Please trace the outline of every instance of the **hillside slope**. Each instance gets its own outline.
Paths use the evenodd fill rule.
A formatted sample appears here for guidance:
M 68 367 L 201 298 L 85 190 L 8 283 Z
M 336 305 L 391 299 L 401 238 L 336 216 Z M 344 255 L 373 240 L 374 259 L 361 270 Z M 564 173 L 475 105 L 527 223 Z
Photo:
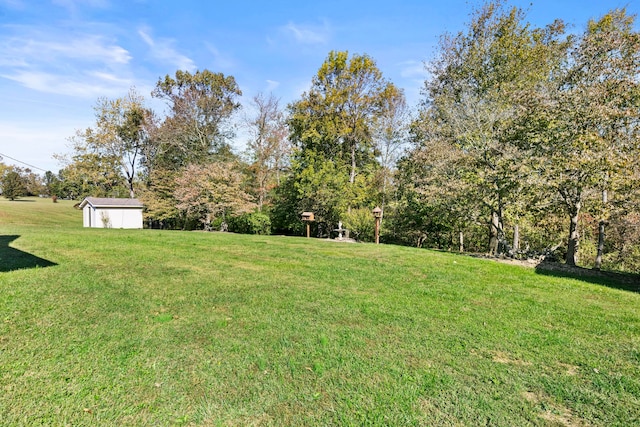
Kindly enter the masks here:
M 175 231 L 82 229 L 80 212 L 72 209 L 72 203 L 0 201 L 0 335 L 0 419 L 11 425 L 450 425 L 638 425 L 640 421 L 640 295 L 576 279 L 539 274 L 535 270 L 457 255 L 403 247 L 362 244 L 348 245 L 314 239 Z

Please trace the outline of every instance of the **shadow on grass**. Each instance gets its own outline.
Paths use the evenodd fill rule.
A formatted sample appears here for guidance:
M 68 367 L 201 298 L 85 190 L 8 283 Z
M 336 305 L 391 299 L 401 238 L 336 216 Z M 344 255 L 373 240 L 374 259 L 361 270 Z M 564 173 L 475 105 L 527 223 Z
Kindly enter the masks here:
M 640 293 L 640 274 L 618 272 L 614 271 L 601 271 L 580 267 L 572 267 L 562 263 L 550 261 L 522 261 L 505 258 L 499 258 L 477 253 L 457 253 L 451 252 L 454 254 L 483 259 L 487 259 L 508 264 L 530 267 L 534 267 L 536 274 L 553 277 L 568 278 L 579 280 L 590 283 L 611 288 Z
M 571 267 L 563 264 L 551 262 L 542 262 L 535 267 L 536 273 L 541 275 L 566 278 L 571 278 L 603 286 L 638 293 L 640 293 L 640 274 L 625 273 L 608 271 L 599 271 L 591 269 L 579 267 Z
M 9 243 L 21 236 L 13 235 L 0 235 L 0 272 L 6 272 L 23 269 L 54 266 L 58 264 L 35 256 L 17 249 L 10 247 Z

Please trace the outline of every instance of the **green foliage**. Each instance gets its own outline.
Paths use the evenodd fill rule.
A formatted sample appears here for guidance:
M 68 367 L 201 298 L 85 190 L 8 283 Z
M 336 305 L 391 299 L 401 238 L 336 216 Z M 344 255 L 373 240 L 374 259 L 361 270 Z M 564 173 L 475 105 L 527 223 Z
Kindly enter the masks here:
M 11 171 L 6 172 L 2 178 L 2 195 L 6 198 L 12 200 L 12 201 L 22 196 L 26 196 L 26 189 L 22 178 L 18 172 L 13 170 L 9 170 Z
M 60 177 L 62 182 L 58 187 L 61 193 L 60 196 L 67 197 L 78 200 L 88 196 L 99 197 L 129 197 L 129 192 L 125 179 L 121 173 L 120 168 L 120 158 L 115 156 L 111 156 L 85 152 L 81 152 L 74 155 L 68 165 L 60 171 Z
M 249 213 L 245 213 L 231 218 L 229 222 L 229 231 L 237 233 L 246 234 L 267 235 L 271 234 L 271 220 L 269 216 L 260 212 L 253 212 Z
M 62 194 L 61 187 L 63 182 L 55 174 L 50 171 L 46 171 L 44 177 L 44 182 L 45 194 L 58 197 Z
M 242 94 L 233 76 L 226 76 L 221 73 L 215 73 L 205 69 L 192 74 L 187 71 L 177 70 L 174 78 L 168 75 L 158 80 L 152 96 L 167 101 L 170 108 L 170 114 L 154 133 L 153 144 L 153 154 L 147 161 L 149 167 L 158 167 L 179 169 L 193 163 L 211 160 L 210 155 L 227 155 L 230 149 L 228 139 L 233 136 L 233 130 L 229 124 L 229 120 L 235 111 L 241 108 L 237 98 Z
M 288 215 L 277 215 L 284 207 L 295 210 L 297 216 L 303 211 L 313 211 L 318 219 L 319 234 L 323 234 L 334 228 L 347 210 L 367 206 L 377 202 L 383 190 L 377 181 L 377 172 L 380 166 L 376 157 L 378 153 L 374 138 L 377 120 L 390 111 L 390 104 L 398 103 L 402 96 L 401 92 L 383 78 L 373 59 L 366 55 L 349 56 L 348 52 L 331 51 L 313 79 L 311 89 L 298 101 L 289 106 L 290 115 L 288 120 L 292 141 L 296 148 L 294 152 L 288 182 L 279 192 L 277 200 L 281 205 L 274 207 L 274 212 L 280 219 Z M 283 226 L 296 227 L 290 218 Z M 277 219 L 274 223 L 283 223 Z
M 580 241 L 579 222 L 583 209 L 591 204 L 593 212 L 605 222 L 609 210 L 615 210 L 617 204 L 612 201 L 601 203 L 594 200 L 607 193 L 617 192 L 624 199 L 637 190 L 637 180 L 629 179 L 639 174 L 637 161 L 640 115 L 640 83 L 637 70 L 640 66 L 640 33 L 632 29 L 635 19 L 623 9 L 611 11 L 598 20 L 590 21 L 585 32 L 571 40 L 571 49 L 566 50 L 559 67 L 549 78 L 544 88 L 528 94 L 527 109 L 521 127 L 527 132 L 524 137 L 530 148 L 532 156 L 537 160 L 536 170 L 545 180 L 550 190 L 557 194 L 570 224 L 567 249 L 567 263 L 576 265 Z M 621 200 L 617 201 L 618 208 L 625 203 Z
M 294 161 L 292 165 L 292 171 L 289 179 L 293 181 L 294 194 L 288 196 L 296 201 L 295 210 L 299 216 L 304 211 L 314 212 L 317 224 L 324 228 L 325 233 L 337 223 L 346 211 L 351 198 L 349 189 L 348 174 L 333 161 L 327 160 L 320 156 L 313 156 L 308 152 L 306 166 Z
M 396 179 L 401 197 L 394 230 L 396 240 L 445 248 L 456 247 L 456 233 L 463 232 L 466 250 L 486 250 L 487 245 L 476 244 L 480 236 L 490 237 L 490 252 L 494 243 L 508 254 L 517 255 L 511 248 L 517 225 L 520 232 L 520 246 L 530 255 L 556 250 L 565 253 L 567 263 L 576 264 L 581 233 L 588 237 L 580 259 L 583 265 L 599 267 L 600 260 L 610 266 L 609 259 L 625 252 L 622 242 L 628 240 L 617 232 L 617 223 L 638 208 L 640 104 L 640 34 L 634 30 L 635 17 L 627 15 L 625 10 L 613 10 L 597 20 L 590 21 L 584 33 L 569 37 L 564 35 L 564 23 L 557 21 L 543 28 L 535 28 L 525 21 L 522 9 L 506 7 L 506 1 L 488 2 L 475 11 L 467 29 L 457 34 L 443 36 L 438 57 L 429 64 L 430 78 L 425 83 L 425 99 L 411 129 L 414 146 L 402 162 Z M 611 224 L 614 243 L 606 243 L 604 232 Z M 592 232 L 594 225 L 600 232 L 600 246 Z M 587 222 L 592 229 L 581 231 L 580 227 Z M 598 254 L 595 264 L 587 259 Z M 582 220 L 583 214 L 592 217 L 586 222 Z M 559 233 L 569 225 L 569 233 Z
M 115 99 L 99 98 L 94 108 L 95 116 L 95 126 L 78 132 L 71 139 L 73 153 L 54 156 L 65 166 L 60 175 L 64 183 L 56 184 L 51 175 L 47 179 L 52 186 L 65 197 L 106 196 L 113 197 L 119 196 L 134 197 L 136 192 L 136 176 L 140 168 L 139 162 L 148 140 L 147 126 L 153 114 L 143 106 L 143 98 L 132 89 L 126 96 Z M 126 187 L 126 193 L 120 190 L 120 186 Z
M 349 236 L 363 242 L 371 242 L 375 241 L 375 221 L 371 209 L 365 208 L 360 208 L 356 209 L 353 209 L 343 215 L 343 227 L 351 232 Z
M 446 179 L 414 177 L 424 182 L 420 191 L 430 194 L 429 187 L 435 185 L 441 188 L 433 190 L 436 194 L 446 189 L 442 201 L 436 201 L 435 205 L 450 205 L 452 210 L 467 214 L 456 219 L 467 224 L 476 220 L 481 212 L 493 243 L 501 242 L 500 247 L 506 247 L 505 239 L 504 218 L 511 211 L 521 209 L 521 205 L 527 202 L 528 189 L 537 184 L 527 162 L 527 155 L 518 145 L 513 134 L 513 128 L 520 118 L 522 93 L 537 86 L 547 78 L 553 66 L 553 54 L 563 29 L 562 25 L 555 25 L 540 29 L 532 29 L 524 20 L 524 12 L 517 8 L 507 8 L 504 1 L 487 2 L 475 11 L 466 32 L 442 36 L 439 56 L 428 65 L 432 77 L 425 83 L 426 95 L 420 115 L 413 127 L 416 144 L 410 162 L 430 161 L 425 173 L 444 175 Z M 455 207 L 461 202 L 475 204 L 465 209 Z M 426 169 L 416 166 L 413 171 L 419 173 Z
M 216 218 L 220 217 L 225 225 L 228 219 L 234 215 L 252 210 L 255 206 L 250 195 L 245 192 L 242 187 L 242 176 L 238 170 L 237 165 L 230 163 L 215 162 L 210 164 L 198 165 L 192 164 L 186 167 L 176 179 L 174 196 L 178 203 L 175 207 L 183 212 L 187 218 L 201 222 L 206 230 L 211 229 L 211 222 Z

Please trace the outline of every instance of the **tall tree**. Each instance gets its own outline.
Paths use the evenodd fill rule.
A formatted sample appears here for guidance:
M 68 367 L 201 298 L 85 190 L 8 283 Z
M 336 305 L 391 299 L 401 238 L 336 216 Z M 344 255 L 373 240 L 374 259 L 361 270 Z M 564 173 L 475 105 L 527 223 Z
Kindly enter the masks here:
M 168 75 L 158 81 L 152 95 L 165 101 L 169 108 L 168 115 L 158 123 L 154 120 L 150 136 L 150 142 L 144 151 L 145 189 L 141 197 L 147 207 L 146 213 L 147 217 L 169 227 L 180 226 L 179 210 L 175 206 L 180 202 L 175 198 L 177 179 L 190 164 L 208 164 L 214 161 L 230 161 L 235 157 L 231 151 L 229 140 L 234 133 L 230 118 L 241 107 L 237 100 L 241 92 L 234 78 L 220 73 L 203 70 L 192 74 L 186 71 L 176 71 L 174 78 Z
M 577 265 L 580 236 L 578 228 L 581 211 L 592 198 L 600 199 L 600 234 L 603 242 L 607 207 L 611 205 L 612 190 L 629 181 L 629 177 L 636 176 L 638 161 L 638 138 L 640 126 L 640 89 L 638 71 L 640 67 L 640 34 L 633 29 L 635 17 L 627 15 L 625 9 L 611 11 L 598 20 L 590 20 L 584 33 L 575 38 L 562 67 L 552 75 L 546 90 L 537 90 L 530 103 L 527 124 L 531 131 L 529 139 L 540 162 L 538 170 L 561 198 L 569 221 L 566 262 L 570 265 Z
M 343 206 L 347 209 L 366 205 L 374 200 L 372 181 L 378 168 L 374 139 L 375 124 L 382 114 L 385 97 L 398 92 L 391 83 L 387 82 L 371 57 L 364 55 L 349 56 L 348 52 L 338 52 L 332 51 L 313 78 L 310 90 L 302 95 L 301 99 L 289 106 L 290 114 L 288 122 L 295 149 L 294 153 L 295 165 L 289 178 L 295 181 L 297 185 L 282 188 L 316 188 L 320 191 L 323 186 L 306 186 L 307 178 L 315 171 L 330 171 L 337 176 L 332 181 L 332 188 L 339 182 L 345 182 L 343 188 L 334 188 L 336 198 L 341 201 L 334 206 Z M 323 191 L 316 194 L 290 194 L 295 200 L 296 210 L 310 210 L 314 201 L 326 200 Z M 325 205 L 320 211 L 333 213 L 328 217 L 316 216 L 321 221 L 336 221 L 340 213 Z
M 300 100 L 290 106 L 291 116 L 289 121 L 293 139 L 302 152 L 308 150 L 318 153 L 322 153 L 325 158 L 348 166 L 350 184 L 354 183 L 357 173 L 375 162 L 373 146 L 373 125 L 381 114 L 385 95 L 398 92 L 391 90 L 392 84 L 383 79 L 382 74 L 371 57 L 364 55 L 353 55 L 350 59 L 347 51 L 338 52 L 331 51 L 313 79 L 310 91 L 304 94 Z
M 86 174 L 92 174 L 87 168 L 101 165 L 102 172 L 95 170 L 100 174 L 105 175 L 103 166 L 115 164 L 126 184 L 130 198 L 135 197 L 135 183 L 136 175 L 139 169 L 140 157 L 144 145 L 147 141 L 147 134 L 145 128 L 146 121 L 150 113 L 143 105 L 143 98 L 132 88 L 125 97 L 114 99 L 100 98 L 94 108 L 96 120 L 95 126 L 81 131 L 77 131 L 75 136 L 70 139 L 72 145 L 73 155 L 58 155 L 57 158 L 64 164 L 68 166 L 80 162 L 71 169 L 84 170 Z
M 258 93 L 253 99 L 252 105 L 255 111 L 255 116 L 246 119 L 250 138 L 247 144 L 247 152 L 251 163 L 250 170 L 256 182 L 258 210 L 261 211 L 269 192 L 270 187 L 279 185 L 282 169 L 287 164 L 290 151 L 290 143 L 288 137 L 288 132 L 283 111 L 279 108 L 279 100 L 271 94 L 267 96 Z
M 396 165 L 409 141 L 409 130 L 410 118 L 409 109 L 403 92 L 394 86 L 389 86 L 387 89 L 388 93 L 383 97 L 383 102 L 380 116 L 375 124 L 374 137 L 376 152 L 381 168 L 381 175 L 382 185 L 381 192 L 382 196 L 380 201 L 383 211 L 389 199 L 389 194 Z
M 157 152 L 154 160 L 161 161 L 166 166 L 171 165 L 176 169 L 194 162 L 208 161 L 211 155 L 230 153 L 229 140 L 233 135 L 230 119 L 234 112 L 240 108 L 237 98 L 242 94 L 233 76 L 226 76 L 221 73 L 215 73 L 205 69 L 192 74 L 186 71 L 176 71 L 175 78 L 168 75 L 158 80 L 152 96 L 166 101 L 169 108 L 169 114 L 162 124 L 156 136 Z
M 421 119 L 427 121 L 423 126 L 433 127 L 437 138 L 460 148 L 462 155 L 469 158 L 465 172 L 459 175 L 468 190 L 473 190 L 472 198 L 482 202 L 481 208 L 488 211 L 489 237 L 489 252 L 494 253 L 506 247 L 504 225 L 505 211 L 526 187 L 524 177 L 529 176 L 518 145 L 513 140 L 512 128 L 519 117 L 521 94 L 546 79 L 554 65 L 554 49 L 563 30 L 563 24 L 558 22 L 543 29 L 532 29 L 524 21 L 524 12 L 517 8 L 506 9 L 503 1 L 487 3 L 474 12 L 467 32 L 461 32 L 454 36 L 446 35 L 441 39 L 440 55 L 428 65 L 431 77 L 425 84 L 426 99 L 423 104 Z

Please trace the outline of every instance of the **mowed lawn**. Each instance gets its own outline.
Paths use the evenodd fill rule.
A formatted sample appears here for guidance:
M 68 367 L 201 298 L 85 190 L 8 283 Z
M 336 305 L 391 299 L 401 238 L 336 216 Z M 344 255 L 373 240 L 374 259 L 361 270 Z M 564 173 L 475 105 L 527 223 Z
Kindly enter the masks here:
M 12 202 L 2 199 L 0 203 L 0 425 L 274 425 L 359 425 L 624 426 L 640 425 L 640 294 L 580 280 L 539 274 L 536 270 L 458 255 L 397 246 L 341 243 L 292 237 L 148 230 L 82 229 L 81 212 L 72 208 L 73 202 L 33 199 Z

